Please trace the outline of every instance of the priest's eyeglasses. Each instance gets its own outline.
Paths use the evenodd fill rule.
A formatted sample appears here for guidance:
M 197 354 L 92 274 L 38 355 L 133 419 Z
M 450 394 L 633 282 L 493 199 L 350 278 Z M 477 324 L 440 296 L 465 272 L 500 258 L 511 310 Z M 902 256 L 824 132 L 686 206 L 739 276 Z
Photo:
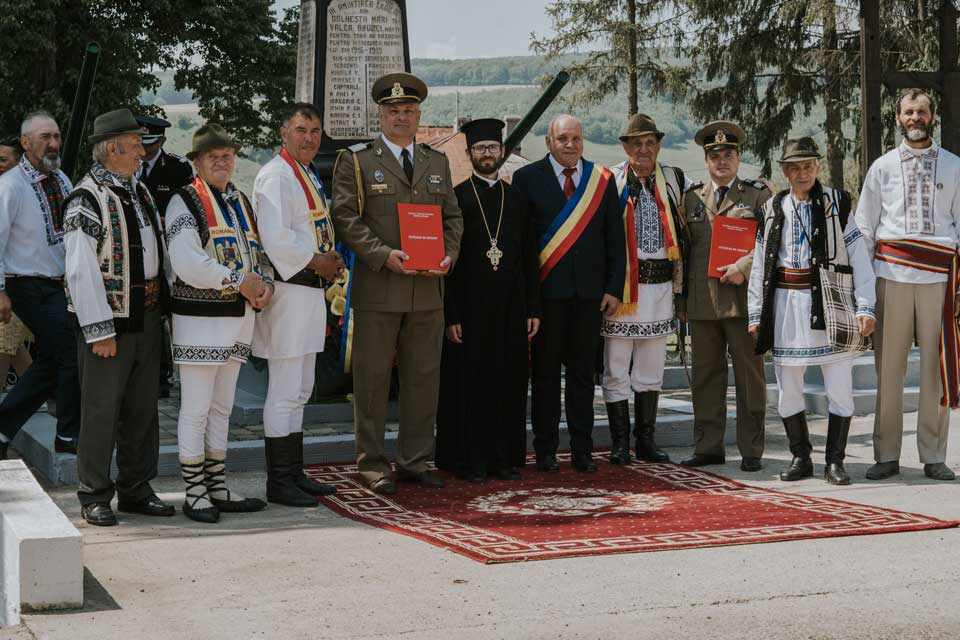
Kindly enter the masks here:
M 475 145 L 471 147 L 472 151 L 477 154 L 496 154 L 500 152 L 502 145 L 498 144 L 489 144 L 487 145 Z

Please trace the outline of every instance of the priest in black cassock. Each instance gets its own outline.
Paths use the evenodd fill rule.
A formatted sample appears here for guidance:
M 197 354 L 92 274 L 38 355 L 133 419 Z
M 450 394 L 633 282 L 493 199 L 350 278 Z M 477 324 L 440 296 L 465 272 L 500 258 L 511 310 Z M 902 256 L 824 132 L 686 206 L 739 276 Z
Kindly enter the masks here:
M 436 465 L 470 482 L 484 482 L 488 476 L 517 481 L 526 457 L 526 407 L 528 383 L 528 341 L 539 331 L 540 312 L 537 246 L 525 199 L 510 185 L 499 179 L 498 168 L 504 152 L 502 137 L 504 123 L 496 119 L 478 119 L 461 126 L 475 173 L 455 188 L 465 223 L 459 259 L 446 279 L 445 312 L 446 329 L 442 355 L 442 370 L 437 424 Z

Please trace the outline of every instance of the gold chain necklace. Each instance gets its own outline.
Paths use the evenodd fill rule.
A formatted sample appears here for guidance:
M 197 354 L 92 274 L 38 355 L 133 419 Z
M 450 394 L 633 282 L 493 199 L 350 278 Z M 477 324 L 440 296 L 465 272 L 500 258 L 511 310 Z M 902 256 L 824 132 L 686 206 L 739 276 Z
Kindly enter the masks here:
M 474 192 L 485 228 L 489 238 L 490 247 L 485 254 L 491 264 L 494 271 L 498 270 L 499 264 L 503 256 L 503 252 L 498 246 L 498 239 L 502 222 L 505 199 L 505 193 L 502 181 L 499 181 L 501 196 L 500 210 L 496 233 L 491 235 L 490 228 L 475 184 L 471 176 L 470 182 Z

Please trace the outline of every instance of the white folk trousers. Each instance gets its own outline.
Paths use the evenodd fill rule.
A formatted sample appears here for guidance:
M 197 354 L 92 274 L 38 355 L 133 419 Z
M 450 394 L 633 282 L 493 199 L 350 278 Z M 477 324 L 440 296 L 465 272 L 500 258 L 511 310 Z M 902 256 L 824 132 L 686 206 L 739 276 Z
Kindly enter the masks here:
M 268 359 L 269 378 L 268 389 L 264 409 L 264 428 L 266 437 L 284 437 L 294 433 L 302 432 L 304 408 L 313 391 L 315 376 L 316 353 L 311 353 L 300 357 Z
M 818 365 L 821 369 L 828 401 L 828 412 L 841 417 L 849 417 L 853 415 L 854 407 L 852 374 L 854 358 Z M 802 365 L 774 365 L 779 394 L 778 410 L 781 417 L 789 417 L 805 411 L 804 388 L 804 373 L 807 367 Z
M 180 364 L 181 400 L 178 422 L 179 459 L 194 462 L 205 457 L 206 452 L 212 452 L 223 458 L 227 449 L 229 421 L 233 406 L 237 381 L 241 365 L 239 361 L 229 360 L 221 365 L 202 365 Z
M 602 387 L 605 402 L 611 403 L 629 399 L 633 393 L 662 390 L 667 341 L 668 336 L 639 339 L 608 337 L 604 338 L 604 368 Z

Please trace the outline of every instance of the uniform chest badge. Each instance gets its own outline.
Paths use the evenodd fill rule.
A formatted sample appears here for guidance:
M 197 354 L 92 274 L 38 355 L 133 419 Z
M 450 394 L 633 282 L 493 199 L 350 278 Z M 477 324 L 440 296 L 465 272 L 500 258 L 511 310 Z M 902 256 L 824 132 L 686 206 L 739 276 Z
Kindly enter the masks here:
M 377 169 L 374 173 L 374 178 L 376 182 L 380 183 L 384 182 L 385 177 L 383 171 L 379 169 Z
M 442 183 L 442 179 L 440 175 L 429 175 L 428 178 L 428 183 L 434 185 L 438 185 Z

